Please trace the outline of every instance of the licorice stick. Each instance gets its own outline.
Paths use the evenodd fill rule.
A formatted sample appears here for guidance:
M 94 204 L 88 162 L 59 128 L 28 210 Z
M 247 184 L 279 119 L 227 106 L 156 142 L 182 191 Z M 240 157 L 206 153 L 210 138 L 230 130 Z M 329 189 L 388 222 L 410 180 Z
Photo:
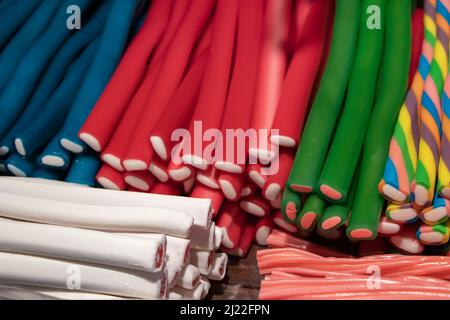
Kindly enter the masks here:
M 189 265 L 184 266 L 180 273 L 180 275 L 177 284 L 180 287 L 186 289 L 194 289 L 198 284 L 200 282 L 201 276 L 200 270 L 195 266 L 191 264 L 187 264 Z
M 146 240 L 97 231 L 38 224 L 1 219 L 0 224 L 1 233 L 0 240 L 0 246 L 3 251 L 62 259 L 73 260 L 91 263 L 118 267 L 149 272 L 159 272 L 163 266 L 165 251 L 165 237 L 161 235 L 159 239 Z
M 434 226 L 423 225 L 418 229 L 417 234 L 417 238 L 423 243 L 427 245 L 439 245 L 448 243 L 450 238 L 450 222 L 448 221 L 443 224 L 432 225 Z
M 138 171 L 128 172 L 124 173 L 123 178 L 124 176 L 124 181 L 130 186 L 134 187 L 142 192 L 150 192 L 155 186 L 158 183 L 156 179 L 153 174 L 152 174 L 147 170 L 143 170 L 145 171 Z
M 389 220 L 387 217 L 382 217 L 379 224 L 378 228 L 378 232 L 380 236 L 391 236 L 399 233 L 402 229 L 402 225 L 394 221 Z
M 277 211 L 273 214 L 272 219 L 273 223 L 284 231 L 291 233 L 295 233 L 299 231 L 295 223 L 291 223 L 286 221 L 280 211 Z
M 159 182 L 152 188 L 151 193 L 154 194 L 164 195 L 173 196 L 180 196 L 182 192 L 181 191 L 181 187 L 180 185 L 173 182 L 166 182 L 168 183 Z
M 180 274 L 182 270 L 182 267 L 179 265 L 175 263 L 170 262 L 166 262 L 167 275 L 168 283 L 168 289 L 170 289 L 174 288 L 177 284 L 180 277 Z
M 357 43 L 360 18 L 361 2 L 354 0 L 350 1 L 338 0 L 336 4 L 335 15 L 335 22 L 333 28 L 333 38 L 326 69 L 323 75 L 317 95 L 306 122 L 299 148 L 296 155 L 294 166 L 289 178 L 288 186 L 299 192 L 312 192 L 315 188 L 331 141 L 334 128 L 341 109 L 349 80 Z M 345 47 L 341 43 L 346 43 Z
M 393 204 L 388 205 L 385 213 L 388 218 L 393 221 L 401 223 L 410 223 L 414 222 L 418 219 L 420 212 L 412 203 L 407 203 L 399 205 Z
M 291 223 L 296 223 L 299 215 L 301 211 L 302 204 L 302 200 L 300 194 L 294 191 L 288 186 L 283 191 L 281 206 L 281 213 L 286 222 Z
M 403 253 L 406 254 L 420 255 L 424 250 L 424 246 L 419 240 L 416 235 L 417 225 L 405 225 L 399 233 L 390 237 L 389 236 L 389 240 L 390 244 Z
M 66 8 L 75 2 L 70 0 L 65 0 L 56 12 L 55 16 L 46 30 L 33 44 L 29 49 L 16 68 L 14 74 L 5 87 L 0 97 L 0 111 L 3 115 L 0 127 L 0 136 L 3 136 L 11 127 L 21 112 L 33 91 L 48 63 L 57 50 L 71 33 L 69 29 L 61 26 L 65 26 L 66 18 L 67 20 Z M 92 2 L 91 0 L 78 0 L 74 3 L 80 7 L 82 11 L 88 7 Z
M 2 21 L 2 27 L 0 33 L 0 48 L 4 46 L 5 44 L 23 24 L 42 2 L 43 1 L 37 0 L 31 0 L 20 4 L 14 1 L 10 1 L 3 6 L 0 16 L 0 21 Z
M 239 203 L 240 208 L 246 212 L 254 216 L 263 218 L 269 215 L 272 209 L 270 204 L 267 200 L 263 198 L 261 194 L 257 194 L 252 196 L 242 199 Z
M 0 143 L 0 152 L 6 152 L 13 147 L 15 136 L 33 122 L 35 118 L 39 113 L 41 108 L 58 85 L 66 72 L 68 67 L 79 54 L 94 38 L 100 34 L 110 6 L 110 2 L 104 2 L 100 8 L 95 13 L 86 23 L 81 30 L 77 32 L 67 40 L 55 55 L 37 84 L 32 96 L 27 104 L 25 109 L 17 120 L 14 125 L 5 136 Z
M 126 108 L 141 80 L 150 56 L 155 49 L 169 22 L 173 5 L 174 1 L 159 0 L 152 2 L 149 8 L 143 25 L 129 46 L 109 82 L 80 131 L 78 136 L 93 149 L 98 152 L 102 151 L 106 147 Z
M 128 171 L 137 170 L 146 170 L 150 164 L 151 158 L 151 146 L 148 140 L 152 130 L 170 101 L 183 76 L 190 57 L 191 52 L 200 34 L 203 30 L 211 14 L 215 1 L 206 1 L 198 0 L 192 2 L 184 18 L 164 56 L 155 84 L 148 93 L 148 98 L 142 112 L 136 125 L 123 159 L 122 164 Z
M 209 51 L 205 50 L 194 63 L 175 92 L 168 105 L 162 114 L 150 136 L 150 141 L 155 152 L 160 158 L 166 161 L 170 159 L 175 142 L 171 140 L 173 132 L 177 129 L 187 128 L 188 127 L 196 105 L 202 83 L 203 78 L 208 61 Z
M 98 45 L 98 41 L 93 41 L 80 56 L 70 67 L 60 85 L 55 90 L 46 103 L 41 108 L 34 121 L 17 134 L 14 141 L 16 150 L 23 156 L 28 156 L 33 155 L 42 148 L 55 136 L 62 125 L 70 108 L 71 104 L 74 100 L 77 93 L 76 88 L 80 87 L 84 76 L 84 71 L 88 69 L 97 49 Z
M 32 172 L 31 177 L 40 179 L 57 180 L 64 180 L 65 176 L 64 172 L 61 171 L 48 168 L 40 167 L 38 167 Z
M 450 73 L 448 73 L 446 78 L 442 95 L 442 125 L 441 142 L 440 157 L 438 169 L 438 179 L 437 192 L 444 197 L 450 199 Z M 450 26 L 447 31 L 450 33 Z M 445 17 L 450 21 L 450 17 Z M 450 2 L 449 4 L 449 10 L 450 8 Z M 449 66 L 450 69 L 450 63 Z
M 264 185 L 262 192 L 265 198 L 271 201 L 276 200 L 281 194 L 285 186 L 291 170 L 294 157 L 292 152 L 282 150 L 279 155 L 274 161 L 279 162 L 276 164 L 272 164 L 272 166 L 278 166 L 278 171 L 274 174 L 269 176 Z
M 0 178 L 0 191 L 15 194 L 46 199 L 93 205 L 123 207 L 125 203 L 127 207 L 150 207 L 168 209 L 184 212 L 193 217 L 195 226 L 207 229 L 211 223 L 211 215 L 210 208 L 211 200 L 190 198 L 175 196 L 171 197 L 167 196 L 143 193 L 131 193 L 100 189 L 90 189 L 80 188 L 76 185 L 65 183 L 45 182 L 37 181 L 34 179 L 22 179 Z
M 276 115 L 273 122 L 272 128 L 278 130 L 279 132 L 270 136 L 271 142 L 284 147 L 295 147 L 300 139 L 300 134 L 303 127 L 313 88 L 319 69 L 325 46 L 327 29 L 327 25 L 332 8 L 332 2 L 325 0 L 316 0 L 310 4 L 309 12 L 303 27 L 300 31 L 297 46 L 297 50 L 290 63 L 282 89 L 282 92 Z M 302 10 L 302 2 L 298 2 L 297 6 L 299 10 Z
M 108 83 L 124 51 L 129 34 L 134 15 L 139 2 L 138 0 L 133 0 L 124 2 L 119 0 L 113 0 L 111 6 L 100 40 L 99 47 L 90 67 L 86 75 L 65 122 L 60 134 L 62 135 L 60 142 L 64 148 L 74 153 L 79 153 L 85 151 L 85 144 L 78 137 L 78 133 L 95 104 Z
M 251 120 L 254 101 L 258 70 L 259 57 L 261 45 L 264 14 L 264 2 L 248 0 L 244 0 L 239 3 L 238 21 L 236 45 L 233 71 L 230 84 L 225 110 L 222 121 L 221 130 L 225 133 L 228 129 L 245 131 L 249 128 Z M 248 147 L 247 143 L 238 146 L 239 140 L 242 144 L 244 142 L 234 135 L 231 139 L 227 139 L 222 158 L 215 162 L 216 168 L 229 173 L 242 174 L 245 170 L 245 165 L 248 154 Z
M 268 132 L 272 127 L 280 98 L 282 85 L 284 81 L 288 62 L 287 54 L 291 16 L 292 2 L 286 1 L 268 0 L 266 3 L 263 26 L 263 37 L 260 51 L 258 71 L 255 93 L 255 98 L 250 127 L 258 131 L 262 137 L 258 137 L 258 145 L 253 146 L 249 146 L 249 153 L 255 158 L 265 159 L 273 157 L 268 142 L 270 132 Z M 268 130 L 265 134 L 262 130 Z
M 77 155 L 74 159 L 69 170 L 65 181 L 71 183 L 75 183 L 91 187 L 94 187 L 96 183 L 96 176 L 101 166 L 101 162 L 98 158 L 98 155 L 90 151 L 86 152 L 88 153 Z
M 238 21 L 239 1 L 233 0 L 218 0 L 213 25 L 210 49 L 210 53 L 196 107 L 191 120 L 188 131 L 191 137 L 194 137 L 195 126 L 200 123 L 203 130 L 215 129 L 220 127 L 224 113 L 231 75 L 235 42 L 235 37 Z M 208 142 L 202 141 L 200 143 L 194 142 L 195 145 L 192 151 L 192 143 L 188 143 L 184 145 L 182 157 L 183 162 L 205 171 L 212 162 L 212 158 L 203 152 L 208 145 Z M 210 139 L 216 142 L 217 137 Z M 202 146 L 197 148 L 197 144 Z
M 222 246 L 227 249 L 232 249 L 237 248 L 240 236 L 244 229 L 248 219 L 248 215 L 241 210 L 238 204 L 226 201 L 216 221 L 216 226 L 223 228 L 224 232 L 224 238 L 222 242 Z
M 222 281 L 224 278 L 226 274 L 228 262 L 228 255 L 225 253 L 217 253 L 219 254 L 215 254 L 214 259 L 212 263 L 212 267 L 210 272 L 207 276 L 208 280 L 218 281 Z
M 385 15 L 381 15 L 380 29 L 370 30 L 367 25 L 367 13 L 370 6 L 377 5 L 383 13 L 386 8 L 386 1 L 382 0 L 373 1 L 365 0 L 362 5 L 362 16 L 360 24 L 360 34 L 356 54 L 349 85 L 346 103 L 330 149 L 318 182 L 320 192 L 329 199 L 335 201 L 344 201 L 347 196 L 364 142 L 366 128 L 369 122 L 374 100 L 383 48 Z M 348 145 L 353 145 L 350 151 Z
M 422 221 L 429 225 L 441 224 L 446 222 L 450 216 L 450 201 L 444 198 L 442 198 L 436 195 L 433 201 L 433 206 L 423 209 L 420 214 Z
M 384 202 L 384 198 L 377 192 L 374 192 L 383 176 L 384 167 L 388 151 L 389 143 L 402 102 L 407 89 L 407 85 L 411 51 L 411 18 L 410 13 L 412 2 L 408 0 L 389 2 L 387 7 L 386 24 L 386 37 L 383 61 L 382 65 L 384 71 L 380 77 L 380 86 L 377 98 L 367 131 L 361 162 L 361 167 L 358 177 L 351 213 L 346 233 L 350 239 L 373 239 L 376 235 L 379 220 Z
M 389 154 L 387 160 L 383 178 L 379 185 L 380 192 L 389 200 L 396 202 L 400 202 L 411 201 L 411 185 L 413 181 L 417 165 L 420 137 L 420 124 L 419 120 L 420 114 L 420 109 L 424 88 L 424 84 L 429 73 L 434 53 L 434 47 L 436 39 L 436 25 L 435 21 L 436 5 L 436 1 L 432 0 L 427 0 L 424 4 L 425 9 L 424 16 L 425 37 L 422 46 L 422 51 L 419 66 L 404 103 L 401 108 L 393 136 L 390 143 Z
M 21 220 L 44 223 L 49 223 L 64 226 L 109 231 L 140 232 L 158 232 L 185 238 L 190 236 L 193 223 L 193 218 L 182 211 L 160 208 L 138 207 L 123 207 L 100 205 L 91 205 L 68 202 L 40 199 L 12 194 L 4 193 L 0 193 L 0 198 L 3 198 L 5 205 L 0 216 Z
M 240 174 L 225 172 L 221 172 L 217 179 L 221 189 L 226 199 L 230 201 L 238 201 L 241 197 L 242 190 L 245 178 L 244 174 Z
M 412 190 L 414 194 L 414 201 L 417 206 L 421 207 L 431 203 L 435 192 L 436 176 L 438 171 L 439 151 L 441 144 L 442 126 L 441 119 L 442 115 L 441 98 L 442 92 L 448 69 L 449 43 L 449 33 L 448 8 L 448 0 L 442 1 L 438 0 L 436 7 L 436 39 L 434 49 L 434 56 L 430 67 L 430 71 L 425 81 L 423 94 L 420 106 L 420 128 L 421 128 L 417 168 L 412 186 Z
M 2 267 L 0 270 L 0 281 L 5 281 L 11 284 L 26 285 L 59 289 L 67 289 L 68 271 L 76 272 L 79 271 L 82 276 L 82 290 L 88 292 L 116 295 L 133 298 L 147 298 L 151 299 L 165 297 L 167 286 L 167 278 L 165 272 L 153 273 L 134 271 L 83 263 L 70 261 L 52 259 L 40 257 L 15 254 L 2 252 L 0 255 L 0 260 Z
M 163 161 L 159 158 L 155 157 L 151 162 L 148 169 L 160 182 L 164 183 L 168 182 L 169 178 L 169 176 L 167 172 L 168 163 Z
M 194 176 L 194 170 L 188 166 L 187 166 L 183 163 L 178 163 L 171 160 L 169 163 L 167 170 L 169 177 L 176 182 L 182 182 L 186 181 L 190 179 Z
M 420 62 L 421 56 L 422 46 L 424 39 L 425 27 L 425 23 L 424 19 L 425 11 L 423 8 L 416 8 L 413 13 L 412 18 L 412 47 L 411 62 L 410 66 L 408 86 L 411 86 L 418 68 Z
M 263 246 L 267 246 L 267 240 L 270 234 L 274 228 L 275 226 L 274 222 L 272 221 L 272 217 L 266 217 L 261 219 L 257 222 L 257 223 L 255 227 L 255 240 L 258 245 Z
M 196 184 L 195 188 L 194 189 L 191 194 L 191 198 L 210 199 L 211 201 L 211 213 L 213 217 L 216 217 L 220 210 L 224 201 L 224 197 L 223 193 L 219 190 L 215 189 L 212 189 L 202 184 Z
M 34 159 L 28 159 L 23 157 L 16 153 L 15 153 L 11 155 L 10 155 L 5 162 L 5 165 L 8 171 L 12 174 L 17 177 L 29 177 L 35 169 L 36 165 L 34 161 Z
M 126 190 L 126 183 L 122 173 L 116 170 L 116 169 L 105 163 L 101 167 L 96 176 L 96 180 L 103 188 L 113 190 Z
M 318 221 L 320 221 L 321 217 L 326 206 L 326 202 L 318 195 L 314 194 L 310 194 L 307 198 L 301 211 L 297 219 L 297 226 L 301 229 L 308 231 L 314 229 Z
M 2 72 L 0 75 L 0 91 L 7 83 L 7 81 L 11 78 L 15 68 L 25 54 L 27 50 L 31 47 L 34 41 L 45 29 L 59 4 L 56 1 L 48 0 L 41 3 L 34 13 L 30 16 L 22 27 L 18 30 L 16 35 L 11 40 L 2 50 L 2 54 L 0 56 L 0 68 Z
M 45 167 L 62 170 L 66 170 L 70 165 L 72 158 L 71 154 L 65 149 L 60 145 L 59 140 L 60 136 L 56 135 L 49 143 L 42 153 L 38 156 L 38 164 Z
M 196 180 L 197 182 L 206 186 L 209 188 L 213 189 L 220 190 L 220 185 L 218 179 L 219 175 L 221 172 L 213 166 L 208 166 L 205 171 L 198 170 L 196 174 Z

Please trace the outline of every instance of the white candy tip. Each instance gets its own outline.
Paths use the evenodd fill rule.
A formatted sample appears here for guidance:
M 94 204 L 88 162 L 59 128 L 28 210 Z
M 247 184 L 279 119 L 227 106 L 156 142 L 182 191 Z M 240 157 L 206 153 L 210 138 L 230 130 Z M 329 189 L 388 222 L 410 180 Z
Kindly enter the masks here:
M 20 138 L 16 138 L 15 141 L 15 147 L 18 153 L 22 156 L 26 156 L 26 151 L 23 143 L 21 139 Z
M 107 153 L 102 156 L 102 160 L 109 165 L 115 169 L 121 172 L 125 171 L 124 170 L 123 166 L 122 166 L 120 158 L 117 157 L 117 156 L 110 154 Z
M 82 153 L 84 150 L 83 146 L 81 146 L 67 139 L 64 138 L 60 140 L 61 146 L 65 149 L 73 153 Z
M 167 150 L 164 141 L 158 136 L 153 136 L 149 138 L 154 150 L 158 155 L 158 156 L 164 160 L 166 160 L 168 159 Z
M 102 149 L 100 143 L 95 137 L 88 133 L 81 133 L 79 137 L 83 141 L 96 152 L 101 152 Z

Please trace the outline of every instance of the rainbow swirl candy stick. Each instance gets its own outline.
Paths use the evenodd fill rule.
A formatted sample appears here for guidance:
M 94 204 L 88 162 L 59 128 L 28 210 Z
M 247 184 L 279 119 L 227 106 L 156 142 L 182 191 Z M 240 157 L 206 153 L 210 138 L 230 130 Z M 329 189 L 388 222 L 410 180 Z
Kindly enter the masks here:
M 440 245 L 448 243 L 450 238 L 450 221 L 448 221 L 444 224 L 435 225 L 433 226 L 423 225 L 418 229 L 417 234 L 417 238 L 423 243 L 427 245 Z
M 442 97 L 442 130 L 441 141 L 440 160 L 438 170 L 438 188 L 437 192 L 443 197 L 450 200 L 450 131 L 450 72 L 448 72 L 446 80 L 444 86 L 444 91 Z M 450 20 L 450 15 L 446 17 Z
M 390 204 L 386 209 L 385 216 L 390 220 L 394 221 L 398 223 L 411 223 L 416 222 L 419 216 L 420 210 L 414 207 L 412 203 L 406 203 L 404 204 Z
M 433 201 L 433 205 L 422 210 L 421 215 L 420 215 L 423 222 L 429 225 L 433 225 L 445 223 L 448 219 L 450 215 L 450 201 L 437 195 L 436 195 Z
M 422 207 L 432 202 L 435 190 L 441 135 L 442 131 L 441 118 L 441 96 L 448 68 L 449 20 L 447 20 L 449 14 L 450 0 L 438 0 L 436 8 L 436 23 L 437 27 L 436 36 L 437 36 L 434 49 L 434 57 L 430 68 L 430 72 L 425 82 L 424 91 L 421 102 L 420 121 L 421 135 L 419 147 L 419 155 L 415 178 L 412 184 L 412 189 L 414 193 L 414 201 L 417 206 Z
M 396 203 L 402 203 L 409 200 L 411 191 L 410 186 L 413 180 L 417 165 L 417 161 L 420 137 L 419 120 L 419 107 L 422 97 L 425 80 L 429 73 L 434 51 L 434 46 L 436 39 L 436 25 L 434 21 L 436 9 L 436 0 L 427 0 L 424 5 L 424 20 L 425 34 L 419 66 L 407 95 L 404 103 L 401 108 L 393 136 L 390 143 L 389 155 L 386 165 L 383 179 L 379 185 L 379 191 L 389 200 Z
M 301 210 L 301 197 L 299 193 L 297 193 L 287 186 L 283 193 L 281 207 L 281 212 L 283 217 L 285 221 L 291 223 L 295 223 L 299 214 Z

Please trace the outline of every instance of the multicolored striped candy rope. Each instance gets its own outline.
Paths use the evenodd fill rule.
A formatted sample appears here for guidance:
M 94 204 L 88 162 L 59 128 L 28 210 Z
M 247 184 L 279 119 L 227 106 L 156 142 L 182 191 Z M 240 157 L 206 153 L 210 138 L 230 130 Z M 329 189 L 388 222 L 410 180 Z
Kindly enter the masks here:
M 438 170 L 438 193 L 443 197 L 450 200 L 450 129 L 450 70 L 447 75 L 444 87 L 444 91 L 442 97 L 442 126 L 441 149 L 441 155 Z M 445 13 L 444 17 L 447 22 L 447 26 L 450 26 L 450 11 L 450 7 L 445 7 Z M 446 30 L 448 38 L 450 31 L 450 27 Z M 444 5 L 450 5 L 447 1 Z M 448 63 L 448 68 L 450 68 L 450 63 Z
M 443 91 L 444 81 L 447 75 L 448 67 L 449 21 L 446 18 L 448 11 L 450 0 L 438 0 L 436 8 L 436 16 L 437 36 L 434 49 L 434 57 L 430 68 L 430 72 L 425 82 L 420 111 L 420 132 L 419 155 L 415 178 L 412 185 L 412 190 L 414 193 L 414 201 L 417 206 L 422 207 L 432 202 L 436 185 L 436 180 L 442 130 L 441 117 L 442 110 L 441 105 L 441 96 Z
M 433 205 L 422 210 L 421 214 L 420 214 L 422 221 L 428 225 L 432 225 L 441 224 L 447 221 L 449 217 L 450 211 L 450 201 L 437 195 L 436 194 L 433 201 Z
M 417 238 L 423 243 L 429 245 L 439 245 L 448 243 L 450 238 L 450 221 L 445 222 L 447 223 L 431 226 L 427 225 L 423 225 L 418 229 L 417 234 Z
M 418 69 L 414 77 L 411 87 L 408 92 L 404 103 L 401 108 L 393 136 L 390 143 L 389 155 L 386 165 L 383 178 L 379 185 L 379 191 L 389 200 L 395 203 L 403 203 L 409 201 L 411 192 L 410 187 L 414 177 L 416 169 L 420 137 L 419 118 L 419 108 L 424 88 L 424 84 L 429 72 L 434 53 L 434 47 L 436 40 L 436 25 L 435 21 L 436 5 L 436 0 L 427 0 L 424 5 L 424 39 Z

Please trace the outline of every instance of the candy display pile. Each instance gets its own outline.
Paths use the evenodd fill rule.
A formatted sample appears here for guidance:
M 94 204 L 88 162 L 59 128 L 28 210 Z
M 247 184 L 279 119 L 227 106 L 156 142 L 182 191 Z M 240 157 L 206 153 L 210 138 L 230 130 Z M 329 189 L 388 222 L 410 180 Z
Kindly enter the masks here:
M 449 299 L 450 183 L 450 0 L 31 0 L 23 1 L 0 0 L 0 172 L 0 258 L 0 284 L 28 287 L 47 296 L 65 299 L 205 299 L 213 282 L 225 279 L 229 256 L 245 258 L 253 245 L 272 247 L 257 253 L 258 266 L 262 276 L 260 299 Z M 378 291 L 364 287 L 378 267 L 381 274 Z M 85 274 L 77 285 L 76 270 Z

